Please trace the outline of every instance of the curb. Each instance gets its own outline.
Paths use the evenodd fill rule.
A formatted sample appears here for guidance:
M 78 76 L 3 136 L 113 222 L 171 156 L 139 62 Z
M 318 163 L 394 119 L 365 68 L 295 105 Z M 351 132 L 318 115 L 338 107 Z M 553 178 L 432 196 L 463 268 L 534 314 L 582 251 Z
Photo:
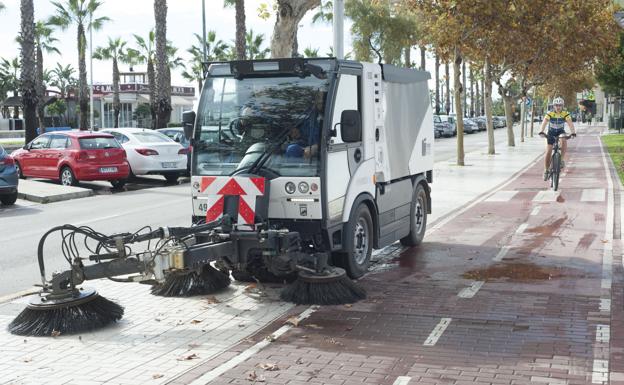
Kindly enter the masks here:
M 83 189 L 86 191 L 82 191 L 67 193 L 57 194 L 45 196 L 26 193 L 18 191 L 18 198 L 34 202 L 43 204 L 63 201 L 81 198 L 89 197 L 94 195 L 93 190 Z
M 12 301 L 16 299 L 34 294 L 40 291 L 40 288 L 36 287 L 32 287 L 32 288 L 27 289 L 17 292 L 9 294 L 4 296 L 0 296 L 0 304 L 1 304 Z

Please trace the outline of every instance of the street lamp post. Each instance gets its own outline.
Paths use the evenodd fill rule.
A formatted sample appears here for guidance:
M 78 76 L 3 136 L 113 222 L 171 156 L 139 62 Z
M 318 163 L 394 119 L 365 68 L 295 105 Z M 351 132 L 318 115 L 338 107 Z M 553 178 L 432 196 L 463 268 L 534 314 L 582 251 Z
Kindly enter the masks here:
M 93 30 L 92 21 L 92 14 L 91 12 L 90 17 L 89 31 L 90 37 L 89 47 L 90 51 L 90 125 L 89 129 L 92 130 L 94 129 L 94 122 L 93 87 L 93 59 L 92 28 Z
M 202 15 L 203 35 L 203 63 L 207 62 L 206 40 L 206 27 L 205 6 L 205 0 L 202 0 Z M 202 68 L 202 72 L 203 74 L 203 70 Z
M 344 14 L 344 0 L 333 0 L 333 20 L 334 50 L 334 54 L 337 59 L 344 59 L 344 28 L 343 24 Z

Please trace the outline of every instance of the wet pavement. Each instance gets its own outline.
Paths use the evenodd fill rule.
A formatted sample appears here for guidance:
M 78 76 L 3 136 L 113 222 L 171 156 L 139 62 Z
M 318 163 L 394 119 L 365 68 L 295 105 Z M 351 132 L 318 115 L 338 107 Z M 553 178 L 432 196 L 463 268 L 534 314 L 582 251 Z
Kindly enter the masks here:
M 457 211 L 441 226 L 430 230 L 423 245 L 408 250 L 394 245 L 376 258 L 372 272 L 359 281 L 370 294 L 365 301 L 347 306 L 297 307 L 266 328 L 218 357 L 195 367 L 169 384 L 328 384 L 335 385 L 366 384 L 624 384 L 622 293 L 622 264 L 619 228 L 620 184 L 600 143 L 599 128 L 588 129 L 572 141 L 559 192 L 552 192 L 542 178 L 543 164 L 538 161 L 504 185 L 483 197 L 468 209 Z

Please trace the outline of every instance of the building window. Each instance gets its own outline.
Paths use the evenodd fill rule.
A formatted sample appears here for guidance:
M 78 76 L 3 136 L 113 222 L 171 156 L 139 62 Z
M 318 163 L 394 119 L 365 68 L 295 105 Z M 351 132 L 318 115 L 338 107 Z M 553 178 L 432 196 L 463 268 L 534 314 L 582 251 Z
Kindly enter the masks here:
M 119 119 L 119 127 L 134 127 L 133 120 L 132 107 L 132 103 L 121 103 L 121 109 Z M 110 128 L 114 127 L 114 111 L 112 103 L 104 103 L 103 124 L 103 128 Z

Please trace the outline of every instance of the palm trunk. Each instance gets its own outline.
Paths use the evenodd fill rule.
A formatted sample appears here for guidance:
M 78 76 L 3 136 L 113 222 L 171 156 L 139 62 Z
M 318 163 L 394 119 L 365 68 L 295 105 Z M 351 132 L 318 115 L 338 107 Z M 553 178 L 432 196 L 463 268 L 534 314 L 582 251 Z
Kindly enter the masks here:
M 461 70 L 462 56 L 459 48 L 455 46 L 454 53 L 454 100 L 457 123 L 457 166 L 464 166 L 464 126 L 462 108 L 462 100 L 463 86 L 461 83 Z
M 277 16 L 271 41 L 271 58 L 293 57 L 294 49 L 296 38 L 299 23 L 307 11 L 320 6 L 322 0 L 277 0 Z
M 156 117 L 156 107 L 155 76 L 154 64 L 152 58 L 150 57 L 147 62 L 147 67 L 148 83 L 150 99 L 150 111 L 151 115 L 150 128 L 155 129 Z
M 411 68 L 411 48 L 410 46 L 406 46 L 404 50 L 404 64 L 406 68 Z
M 538 87 L 533 87 L 532 99 L 531 104 L 531 117 L 530 134 L 531 139 L 534 135 L 534 127 L 535 107 L 535 100 L 536 88 Z
M 420 69 L 422 70 L 426 70 L 426 48 L 423 44 L 421 47 L 420 45 Z
M 505 111 L 507 125 L 508 147 L 515 147 L 515 141 L 513 129 L 513 122 L 512 109 L 513 97 L 507 95 L 503 95 L 503 99 L 504 103 Z
M 469 78 L 470 84 L 470 117 L 474 117 L 475 110 L 474 89 L 474 73 L 473 66 L 474 65 L 470 64 Z
M 441 114 L 440 113 L 440 93 L 439 72 L 439 66 L 440 66 L 438 54 L 436 52 L 435 61 L 435 83 L 436 87 L 435 94 L 435 110 L 437 115 Z
M 525 115 L 526 111 L 526 98 L 522 96 L 521 101 L 521 109 L 520 114 L 521 118 L 521 125 L 520 123 L 521 130 L 520 141 L 522 142 L 526 141 L 524 140 L 526 129 L 526 119 Z
M 86 60 L 86 40 L 84 26 L 81 22 L 79 25 L 78 23 L 77 39 L 79 58 L 79 95 L 80 117 L 79 129 L 84 130 L 88 129 L 89 119 L 89 92 L 87 83 Z
M 37 88 L 38 92 L 37 109 L 37 115 L 39 128 L 41 133 L 45 133 L 45 106 L 44 102 L 45 92 L 46 91 L 43 82 L 43 56 L 42 51 L 40 46 L 40 42 L 37 42 L 37 57 L 36 61 L 37 67 Z
M 36 136 L 37 114 L 37 97 L 36 74 L 35 51 L 34 10 L 33 0 L 21 0 L 20 8 L 21 14 L 21 67 L 20 82 L 25 125 L 25 138 L 26 142 L 30 142 Z
M 168 59 L 166 49 L 166 30 L 167 4 L 166 0 L 154 0 L 155 28 L 156 51 L 155 54 L 156 98 L 155 102 L 156 118 L 155 128 L 161 128 L 166 127 L 168 122 L 167 118 L 170 114 L 171 109 L 170 100 L 167 96 L 167 81 Z
M 236 16 L 236 47 L 237 59 L 242 60 L 246 59 L 246 39 L 245 41 L 246 30 L 245 11 L 244 0 L 236 0 L 235 6 Z
M 15 119 L 19 119 L 19 106 L 14 106 L 13 111 L 13 118 Z M 13 96 L 18 97 L 19 95 L 19 91 L 15 90 L 13 92 Z
M 121 110 L 120 94 L 120 85 L 119 87 L 120 76 L 118 66 L 118 62 L 116 57 L 113 57 L 113 100 L 114 122 L 114 128 L 119 128 L 119 118 Z
M 462 94 L 462 106 L 463 112 L 467 111 L 467 94 L 464 87 Z M 462 63 L 462 86 L 465 87 L 466 83 L 466 63 L 464 60 Z
M 495 155 L 495 149 L 494 130 L 492 116 L 492 88 L 491 71 L 489 63 L 489 57 L 486 55 L 484 63 L 484 100 L 485 108 L 486 124 L 488 140 L 488 155 Z
M 445 113 L 448 115 L 450 112 L 451 103 L 450 100 L 450 67 L 448 62 L 446 62 L 445 65 L 446 86 L 445 103 Z
M 169 66 L 167 66 L 166 71 L 166 97 L 168 101 L 170 108 L 165 116 L 165 123 L 169 123 L 171 119 L 172 106 L 171 101 L 171 70 Z
M 480 94 L 479 83 L 478 79 L 475 79 L 475 116 L 479 116 L 480 106 Z

